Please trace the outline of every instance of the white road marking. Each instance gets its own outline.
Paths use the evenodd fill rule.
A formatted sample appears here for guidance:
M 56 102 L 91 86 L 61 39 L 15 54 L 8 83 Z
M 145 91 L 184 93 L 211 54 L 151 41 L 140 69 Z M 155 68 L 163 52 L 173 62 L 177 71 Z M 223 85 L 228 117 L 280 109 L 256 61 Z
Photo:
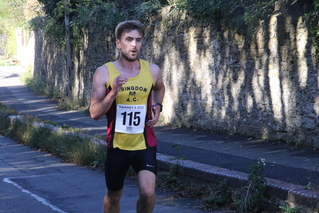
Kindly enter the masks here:
M 22 190 L 22 192 L 23 192 L 30 195 L 43 204 L 58 212 L 63 213 L 68 213 L 64 211 L 53 205 L 48 201 L 41 197 L 25 189 L 18 184 L 14 182 L 8 178 L 4 178 L 3 181 L 7 183 L 12 184 Z

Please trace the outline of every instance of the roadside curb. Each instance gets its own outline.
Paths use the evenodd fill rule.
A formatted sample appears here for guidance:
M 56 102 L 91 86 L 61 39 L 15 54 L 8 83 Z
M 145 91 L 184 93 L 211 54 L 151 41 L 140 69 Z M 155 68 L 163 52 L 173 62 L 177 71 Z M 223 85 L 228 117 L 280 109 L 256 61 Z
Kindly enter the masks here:
M 241 172 L 218 167 L 200 163 L 188 160 L 178 159 L 176 157 L 165 155 L 158 153 L 157 155 L 158 163 L 158 167 L 165 170 L 169 170 L 172 165 L 178 165 L 182 174 L 188 176 L 211 182 L 218 183 L 225 182 L 226 185 L 234 187 L 243 187 L 248 186 L 248 174 Z M 311 208 L 319 202 L 319 192 L 314 190 L 308 190 L 303 186 L 295 184 L 277 180 L 269 178 L 265 178 L 267 183 L 267 193 L 285 202 L 289 202 L 306 207 Z

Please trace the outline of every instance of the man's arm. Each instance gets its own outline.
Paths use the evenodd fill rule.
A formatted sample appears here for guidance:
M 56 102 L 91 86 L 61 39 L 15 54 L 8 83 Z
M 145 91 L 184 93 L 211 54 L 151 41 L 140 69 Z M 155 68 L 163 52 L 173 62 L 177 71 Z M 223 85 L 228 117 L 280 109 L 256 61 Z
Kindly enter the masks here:
M 160 68 L 156 65 L 154 64 L 150 64 L 150 71 L 153 79 L 155 83 L 155 85 L 153 89 L 153 102 L 156 103 L 162 104 L 163 102 L 164 97 L 165 93 L 165 87 L 163 81 L 162 72 Z M 154 107 L 153 105 L 154 117 L 154 118 L 148 121 L 147 125 L 150 126 L 154 126 L 157 122 L 159 120 L 161 108 L 159 105 L 155 105 Z
M 106 86 L 109 79 L 109 75 L 108 70 L 106 66 L 100 66 L 96 71 L 94 75 L 93 80 L 91 98 L 90 113 L 91 117 L 95 120 L 99 120 L 103 115 L 105 115 L 110 108 L 118 93 L 123 84 L 127 83 L 127 78 L 124 78 L 121 76 L 116 77 L 113 82 L 113 87 L 112 89 L 108 94 Z

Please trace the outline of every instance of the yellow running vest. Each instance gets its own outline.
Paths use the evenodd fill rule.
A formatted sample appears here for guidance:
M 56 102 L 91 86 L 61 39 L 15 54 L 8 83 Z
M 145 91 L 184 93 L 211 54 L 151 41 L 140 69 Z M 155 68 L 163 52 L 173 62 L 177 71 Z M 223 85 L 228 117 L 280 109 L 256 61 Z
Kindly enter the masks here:
M 146 149 L 147 143 L 145 139 L 145 135 L 146 121 L 150 119 L 151 111 L 151 92 L 154 85 L 154 81 L 150 73 L 149 63 L 143 60 L 139 60 L 140 64 L 140 71 L 138 75 L 132 78 L 129 78 L 127 83 L 123 85 L 115 100 L 115 104 L 113 104 L 107 115 L 108 121 L 108 132 L 108 146 L 125 150 L 139 150 Z M 113 87 L 113 79 L 121 74 L 116 69 L 112 61 L 106 64 L 109 72 L 109 81 L 106 87 L 110 89 Z

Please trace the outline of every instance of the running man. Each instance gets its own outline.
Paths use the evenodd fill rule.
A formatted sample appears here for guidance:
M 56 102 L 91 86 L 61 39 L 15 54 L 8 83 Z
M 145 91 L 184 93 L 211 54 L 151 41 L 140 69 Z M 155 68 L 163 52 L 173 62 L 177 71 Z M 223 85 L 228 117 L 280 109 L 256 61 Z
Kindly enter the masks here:
M 153 211 L 155 204 L 155 189 L 157 169 L 156 152 L 157 143 L 153 128 L 159 119 L 165 92 L 165 87 L 163 83 L 162 73 L 159 67 L 139 58 L 139 54 L 141 50 L 144 32 L 144 27 L 139 21 L 127 21 L 119 23 L 115 30 L 116 42 L 116 46 L 120 53 L 118 60 L 107 63 L 97 69 L 94 75 L 92 88 L 90 112 L 92 118 L 97 120 L 106 115 L 108 120 L 107 129 L 107 156 L 105 160 L 105 175 L 107 191 L 103 201 L 103 207 L 104 213 L 118 213 L 120 210 L 120 200 L 123 190 L 124 182 L 126 174 L 131 165 L 137 174 L 139 191 L 140 196 L 137 202 L 136 209 L 138 213 L 149 213 Z

